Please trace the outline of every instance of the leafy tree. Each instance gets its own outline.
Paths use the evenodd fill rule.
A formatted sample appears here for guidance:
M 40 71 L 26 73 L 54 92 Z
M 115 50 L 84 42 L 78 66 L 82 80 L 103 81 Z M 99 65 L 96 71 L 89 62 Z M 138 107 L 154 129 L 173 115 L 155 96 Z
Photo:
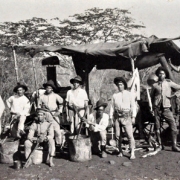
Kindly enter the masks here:
M 109 42 L 125 40 L 133 40 L 142 37 L 140 33 L 141 28 L 145 28 L 143 24 L 138 24 L 131 16 L 130 12 L 127 10 L 123 10 L 116 8 L 112 9 L 108 8 L 108 9 L 93 8 L 87 10 L 81 14 L 76 14 L 64 20 L 58 18 L 54 18 L 49 20 L 41 18 L 34 18 L 17 22 L 6 22 L 0 23 L 0 42 L 2 46 L 0 50 L 0 62 L 4 65 L 0 67 L 1 82 L 1 92 L 7 92 L 2 96 L 8 96 L 12 88 L 12 84 L 15 84 L 15 80 L 13 66 L 12 50 L 9 48 L 5 48 L 5 46 L 30 44 L 43 45 L 62 45 L 60 46 L 74 45 L 99 42 Z M 28 85 L 31 85 L 30 90 L 34 90 L 33 81 L 34 81 L 32 68 L 32 63 L 29 56 L 17 55 L 20 77 L 21 81 Z M 58 71 L 59 76 L 62 80 L 62 85 L 69 85 L 67 79 L 73 76 L 74 70 L 71 58 L 55 53 L 61 60 L 61 64 Z M 35 56 L 36 60 L 35 63 L 38 71 L 39 87 L 45 80 L 45 70 L 41 65 L 39 60 L 46 56 L 52 55 L 52 53 L 42 53 Z M 93 75 L 97 77 L 97 73 L 92 73 L 91 81 L 90 84 L 91 92 L 95 94 L 96 84 L 97 83 Z M 101 80 L 98 89 L 102 89 L 102 85 L 104 81 L 104 78 L 109 72 L 100 74 Z M 99 90 L 98 96 L 101 94 Z M 66 76 L 61 75 L 66 73 Z M 3 87 L 2 84 L 6 84 Z

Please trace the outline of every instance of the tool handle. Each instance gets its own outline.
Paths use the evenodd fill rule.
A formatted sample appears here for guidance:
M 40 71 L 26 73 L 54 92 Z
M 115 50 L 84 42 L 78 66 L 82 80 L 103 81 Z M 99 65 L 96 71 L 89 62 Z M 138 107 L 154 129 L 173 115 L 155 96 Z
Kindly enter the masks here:
M 113 140 L 114 129 L 112 126 L 111 136 Z

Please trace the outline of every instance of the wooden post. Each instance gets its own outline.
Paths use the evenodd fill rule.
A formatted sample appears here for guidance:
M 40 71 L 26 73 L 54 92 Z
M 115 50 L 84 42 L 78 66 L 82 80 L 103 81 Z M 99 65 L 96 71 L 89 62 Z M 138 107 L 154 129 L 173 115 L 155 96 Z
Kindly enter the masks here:
M 86 59 L 86 63 L 85 76 L 85 82 L 86 88 L 85 86 L 86 90 L 88 96 L 89 98 L 89 66 L 88 68 L 89 63 L 87 62 L 89 62 L 87 58 Z
M 135 68 L 134 63 L 134 59 L 132 58 L 130 59 L 131 63 L 132 73 L 133 73 Z
M 32 58 L 32 63 L 34 75 L 35 84 L 36 92 L 38 90 L 37 79 L 36 71 L 35 67 L 34 58 Z
M 85 76 L 86 88 L 85 86 L 86 90 L 88 96 L 89 98 L 89 73 L 87 72 L 85 72 Z
M 14 63 L 15 67 L 16 79 L 17 83 L 19 83 L 19 79 L 18 70 L 17 62 L 15 49 L 13 45 L 12 47 L 13 53 Z

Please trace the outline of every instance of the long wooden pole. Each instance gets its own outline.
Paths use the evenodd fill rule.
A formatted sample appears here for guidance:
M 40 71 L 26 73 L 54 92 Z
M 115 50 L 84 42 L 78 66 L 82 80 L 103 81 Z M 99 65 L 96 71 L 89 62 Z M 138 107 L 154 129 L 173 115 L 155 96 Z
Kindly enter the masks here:
M 32 58 L 32 63 L 34 75 L 35 85 L 36 91 L 38 89 L 37 78 L 35 65 L 34 60 L 34 58 Z
M 32 56 L 32 63 L 34 75 L 34 79 L 35 83 L 36 94 L 35 103 L 34 104 L 35 108 L 37 108 L 39 95 L 38 89 L 37 78 L 36 69 L 34 59 Z
M 129 60 L 131 61 L 131 65 L 132 73 L 134 72 L 135 68 L 134 63 L 134 59 L 132 58 Z
M 19 80 L 18 69 L 16 55 L 15 49 L 12 45 L 13 55 L 15 68 L 16 78 L 17 83 L 19 83 Z

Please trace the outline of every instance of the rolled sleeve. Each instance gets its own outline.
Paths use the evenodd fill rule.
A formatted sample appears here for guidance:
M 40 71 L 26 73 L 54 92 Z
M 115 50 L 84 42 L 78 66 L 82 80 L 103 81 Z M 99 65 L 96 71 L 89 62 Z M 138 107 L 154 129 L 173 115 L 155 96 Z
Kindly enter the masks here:
M 107 130 L 106 129 L 109 123 L 109 116 L 107 114 L 103 114 L 103 118 L 101 120 L 100 124 L 95 124 L 95 128 L 94 129 L 95 132 Z
M 171 81 L 170 82 L 171 89 L 172 88 L 176 90 L 180 90 L 180 85 L 175 83 Z

